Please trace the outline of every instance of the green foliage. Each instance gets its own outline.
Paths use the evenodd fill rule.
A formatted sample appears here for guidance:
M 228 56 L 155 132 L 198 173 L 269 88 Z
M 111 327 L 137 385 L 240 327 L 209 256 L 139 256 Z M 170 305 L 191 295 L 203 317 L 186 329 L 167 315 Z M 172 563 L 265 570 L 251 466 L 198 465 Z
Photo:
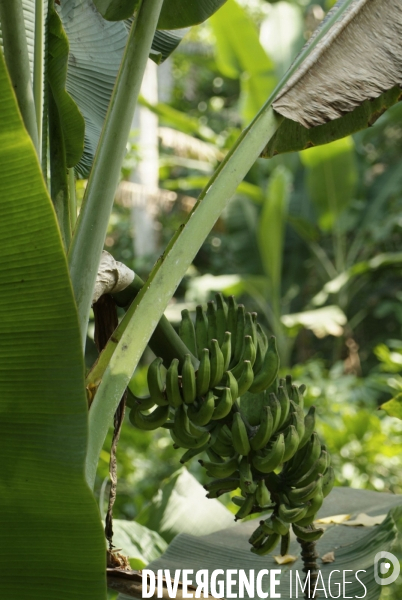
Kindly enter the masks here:
M 0 369 L 1 454 L 3 458 L 1 496 L 3 525 L 0 532 L 2 547 L 19 557 L 19 561 L 12 564 L 2 561 L 1 568 L 2 591 L 6 596 L 41 600 L 54 599 L 55 591 L 49 580 L 64 582 L 57 590 L 58 598 L 91 598 L 98 600 L 105 597 L 105 543 L 96 505 L 84 479 L 84 465 L 87 440 L 87 405 L 84 388 L 84 369 L 77 318 L 65 257 L 52 206 L 43 181 L 34 148 L 22 122 L 3 59 L 0 54 L 0 84 L 2 103 L 0 114 L 1 147 L 0 198 L 0 232 L 3 266 L 0 275 L 1 294 L 0 301 L 1 324 Z
M 331 230 L 344 209 L 349 206 L 354 197 L 357 181 L 357 171 L 353 140 L 350 136 L 322 147 L 309 149 L 302 152 L 300 156 L 303 163 L 306 167 L 306 186 L 312 201 L 318 210 L 320 227 L 325 230 Z
M 217 66 L 224 76 L 240 80 L 242 89 L 241 110 L 244 120 L 248 123 L 263 105 L 277 83 L 274 65 L 262 47 L 254 24 L 243 8 L 234 0 L 228 0 L 224 7 L 211 18 L 210 22 L 216 39 L 217 61 Z

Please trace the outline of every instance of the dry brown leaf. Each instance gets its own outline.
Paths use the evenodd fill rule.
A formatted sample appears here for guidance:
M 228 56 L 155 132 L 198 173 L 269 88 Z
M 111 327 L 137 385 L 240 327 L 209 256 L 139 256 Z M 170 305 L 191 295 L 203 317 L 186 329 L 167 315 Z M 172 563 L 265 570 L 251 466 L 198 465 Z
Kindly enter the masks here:
M 335 561 L 335 556 L 333 551 L 332 551 L 325 554 L 321 557 L 321 559 L 324 564 L 331 563 Z
M 279 564 L 279 565 L 292 563 L 296 561 L 298 557 L 296 556 L 290 555 L 286 554 L 288 555 L 280 556 L 282 555 L 275 556 L 273 557 L 277 564 Z
M 351 518 L 351 515 L 347 514 L 338 514 L 340 515 L 336 515 L 315 520 L 315 523 L 324 524 L 341 524 L 347 521 Z
M 370 527 L 381 524 L 387 515 L 385 514 L 373 516 L 370 516 L 364 513 L 360 513 L 356 518 L 347 522 L 340 524 L 347 526 L 359 526 Z

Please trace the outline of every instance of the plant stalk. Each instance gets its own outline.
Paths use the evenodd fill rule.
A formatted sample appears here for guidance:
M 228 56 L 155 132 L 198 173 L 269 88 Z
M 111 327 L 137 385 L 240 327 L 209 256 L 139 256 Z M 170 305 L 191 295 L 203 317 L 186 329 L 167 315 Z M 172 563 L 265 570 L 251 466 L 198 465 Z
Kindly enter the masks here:
M 67 176 L 66 155 L 63 135 L 58 110 L 49 85 L 48 88 L 48 103 L 49 125 L 50 174 L 51 172 L 50 187 L 51 197 L 54 207 L 65 251 L 67 252 L 71 241 L 71 229 L 69 199 L 69 189 Z
M 35 107 L 30 70 L 28 50 L 24 21 L 24 17 L 22 5 L 22 0 L 0 0 L 0 19 L 2 31 L 4 54 L 8 71 L 24 123 L 39 157 L 39 145 Z
M 42 149 L 43 108 L 44 94 L 44 15 L 44 5 L 43 0 L 35 0 L 35 28 L 34 51 L 34 69 L 33 86 L 35 106 L 38 137 L 39 157 L 41 157 Z
M 278 85 L 251 124 L 245 129 L 224 159 L 201 194 L 186 223 L 181 226 L 154 267 L 147 281 L 130 308 L 130 320 L 118 344 L 111 357 L 93 401 L 89 415 L 89 434 L 86 467 L 86 476 L 89 486 L 93 488 L 99 455 L 110 424 L 121 397 L 137 365 L 148 342 L 168 303 L 209 232 L 241 182 L 279 126 L 283 119 L 274 113 L 271 104 L 278 93 L 327 32 L 354 0 L 346 0 L 325 24 L 310 46 L 304 49 L 283 79 Z
M 139 9 L 137 17 L 132 26 L 109 106 L 77 224 L 69 253 L 69 268 L 78 311 L 82 340 L 84 346 L 93 291 L 110 215 L 119 178 L 127 141 L 144 73 L 163 0 L 143 0 Z

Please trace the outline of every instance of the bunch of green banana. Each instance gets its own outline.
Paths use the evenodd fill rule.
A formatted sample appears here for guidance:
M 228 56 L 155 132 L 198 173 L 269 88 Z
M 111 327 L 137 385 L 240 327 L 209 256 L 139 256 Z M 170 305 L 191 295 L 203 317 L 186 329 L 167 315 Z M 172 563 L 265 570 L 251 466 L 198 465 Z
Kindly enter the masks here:
M 250 538 L 253 553 L 267 554 L 281 541 L 281 554 L 288 552 L 291 527 L 299 540 L 314 541 L 323 533 L 312 526 L 316 513 L 335 482 L 328 452 L 315 431 L 315 408 L 311 407 L 305 415 L 303 394 L 306 386 L 295 386 L 290 376 L 278 380 L 279 360 L 274 336 L 268 339 L 257 320 L 257 314 L 248 312 L 231 297 L 226 301 L 221 294 L 216 294 L 216 302 L 209 301 L 206 311 L 198 305 L 194 324 L 187 309 L 183 311 L 179 334 L 189 353 L 173 359 L 166 370 L 160 358 L 156 358 L 148 368 L 149 398 L 139 399 L 129 392 L 130 421 L 140 429 L 153 429 L 162 426 L 168 429 L 176 448 L 186 449 L 180 461 L 184 463 L 200 454 L 207 454 L 198 461 L 212 480 L 204 486 L 210 499 L 228 492 L 236 492 L 232 500 L 238 508 L 234 519 L 242 519 L 253 513 L 270 511 L 270 516 L 261 522 Z M 151 413 L 146 412 L 156 405 Z

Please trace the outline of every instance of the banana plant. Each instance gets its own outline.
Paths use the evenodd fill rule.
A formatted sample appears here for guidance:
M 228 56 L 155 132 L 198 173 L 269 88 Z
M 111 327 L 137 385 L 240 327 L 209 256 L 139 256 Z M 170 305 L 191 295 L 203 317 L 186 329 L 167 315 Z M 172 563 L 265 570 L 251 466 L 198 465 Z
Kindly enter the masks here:
M 168 303 L 217 218 L 257 158 L 333 141 L 371 124 L 380 113 L 400 98 L 401 62 L 399 40 L 402 12 L 398 1 L 346 0 L 339 2 L 218 167 L 189 216 L 171 240 L 91 371 L 91 405 L 88 411 L 83 355 L 93 292 L 130 127 L 148 56 L 160 61 L 181 39 L 173 31 L 207 19 L 225 0 L 97 0 L 94 4 L 88 0 L 0 0 L 0 19 L 3 51 L 0 55 L 0 152 L 1 318 L 0 369 L 1 452 L 4 472 L 1 494 L 1 545 L 18 560 L 3 560 L 0 569 L 4 596 L 35 599 L 72 598 L 106 598 L 105 544 L 100 518 L 91 492 L 101 447 L 122 395 Z M 75 196 L 75 175 L 89 172 L 89 178 L 78 220 Z M 345 66 L 350 86 L 360 91 L 350 99 L 342 84 Z M 361 82 L 358 78 L 363 63 L 372 74 Z M 341 71 L 327 66 L 340 63 L 339 44 L 342 48 Z M 311 93 L 314 97 L 314 114 L 309 110 Z M 372 32 L 379 32 L 373 45 Z M 321 92 L 315 94 L 318 80 Z

